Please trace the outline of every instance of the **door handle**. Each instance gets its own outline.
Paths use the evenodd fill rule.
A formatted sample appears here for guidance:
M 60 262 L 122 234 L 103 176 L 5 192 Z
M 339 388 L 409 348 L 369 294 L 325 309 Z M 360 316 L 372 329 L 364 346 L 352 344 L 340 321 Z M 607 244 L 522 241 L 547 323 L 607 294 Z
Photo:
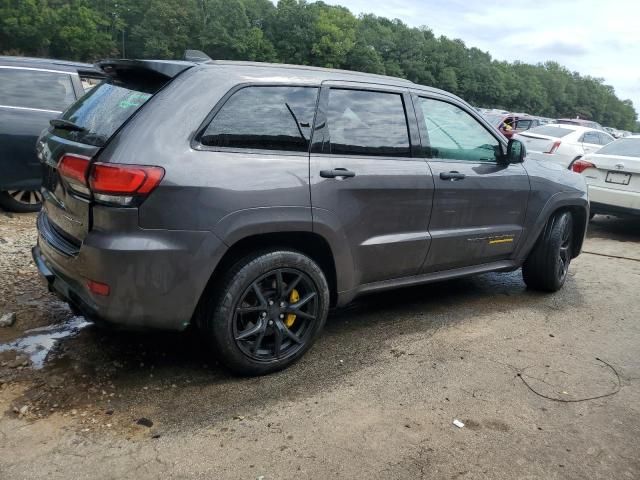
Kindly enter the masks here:
M 344 168 L 337 168 L 330 170 L 320 170 L 320 177 L 325 178 L 334 178 L 339 177 L 348 178 L 355 177 L 356 173 L 352 171 L 348 170 Z
M 439 176 L 442 180 L 446 180 L 455 181 L 464 179 L 467 176 L 463 173 L 460 173 L 456 171 L 452 171 L 450 172 L 441 172 Z

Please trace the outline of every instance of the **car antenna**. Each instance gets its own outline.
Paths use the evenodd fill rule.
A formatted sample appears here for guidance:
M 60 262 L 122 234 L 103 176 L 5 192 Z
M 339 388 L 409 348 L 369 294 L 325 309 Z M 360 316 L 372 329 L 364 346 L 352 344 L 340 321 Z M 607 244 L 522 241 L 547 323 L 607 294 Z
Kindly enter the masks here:
M 199 50 L 193 50 L 187 49 L 184 53 L 184 60 L 199 63 L 207 62 L 212 60 L 207 54 Z

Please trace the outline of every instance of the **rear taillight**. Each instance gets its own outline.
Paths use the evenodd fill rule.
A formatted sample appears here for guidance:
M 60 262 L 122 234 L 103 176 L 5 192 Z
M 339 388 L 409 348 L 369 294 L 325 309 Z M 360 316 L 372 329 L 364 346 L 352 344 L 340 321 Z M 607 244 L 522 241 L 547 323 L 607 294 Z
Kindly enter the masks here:
M 596 168 L 596 166 L 592 163 L 588 161 L 582 159 L 578 159 L 571 164 L 571 170 L 577 173 L 581 173 L 587 169 L 590 168 Z
M 67 182 L 72 189 L 86 195 L 90 194 L 86 179 L 87 175 L 87 171 L 90 164 L 90 158 L 83 156 L 71 154 L 67 154 L 62 157 L 58 165 L 58 172 Z
M 164 176 L 165 171 L 162 167 L 152 166 L 95 163 L 91 167 L 89 178 L 89 187 L 96 200 L 105 203 L 129 206 L 135 198 L 146 197 L 158 186 Z
M 91 159 L 83 156 L 68 154 L 61 159 L 58 168 L 59 173 L 66 181 L 73 191 L 87 195 L 92 194 L 97 202 L 126 206 L 134 203 L 134 199 L 139 199 L 147 196 L 158 186 L 165 174 L 163 167 L 122 164 L 90 163 Z
M 95 163 L 92 167 L 89 179 L 90 189 L 95 193 L 99 193 L 117 195 L 131 195 L 148 194 L 157 187 L 164 175 L 164 168 L 153 166 L 123 165 Z
M 549 150 L 543 153 L 549 154 L 551 154 L 555 153 L 560 146 L 561 144 L 561 140 L 560 142 L 559 140 L 554 142 Z

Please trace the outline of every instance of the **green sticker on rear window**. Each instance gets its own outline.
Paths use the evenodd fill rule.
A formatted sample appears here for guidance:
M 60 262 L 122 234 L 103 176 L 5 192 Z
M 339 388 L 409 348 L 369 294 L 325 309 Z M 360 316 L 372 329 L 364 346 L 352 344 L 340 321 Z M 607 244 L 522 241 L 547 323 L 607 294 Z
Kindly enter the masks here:
M 136 92 L 137 93 L 132 93 L 124 100 L 120 101 L 119 106 L 121 109 L 135 108 L 139 107 L 151 97 L 151 94 Z

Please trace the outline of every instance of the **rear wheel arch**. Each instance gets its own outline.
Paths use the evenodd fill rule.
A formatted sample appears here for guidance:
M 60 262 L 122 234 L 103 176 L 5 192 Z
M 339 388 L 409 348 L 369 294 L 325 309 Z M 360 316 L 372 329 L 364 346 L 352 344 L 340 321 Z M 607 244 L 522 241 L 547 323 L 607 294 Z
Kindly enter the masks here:
M 311 258 L 323 271 L 330 289 L 330 299 L 331 305 L 335 305 L 337 298 L 337 272 L 333 253 L 328 241 L 316 233 L 301 231 L 266 233 L 247 236 L 237 241 L 229 247 L 214 269 L 202 296 L 206 295 L 210 288 L 215 288 L 216 281 L 220 278 L 241 259 L 259 251 L 282 249 L 297 251 Z

